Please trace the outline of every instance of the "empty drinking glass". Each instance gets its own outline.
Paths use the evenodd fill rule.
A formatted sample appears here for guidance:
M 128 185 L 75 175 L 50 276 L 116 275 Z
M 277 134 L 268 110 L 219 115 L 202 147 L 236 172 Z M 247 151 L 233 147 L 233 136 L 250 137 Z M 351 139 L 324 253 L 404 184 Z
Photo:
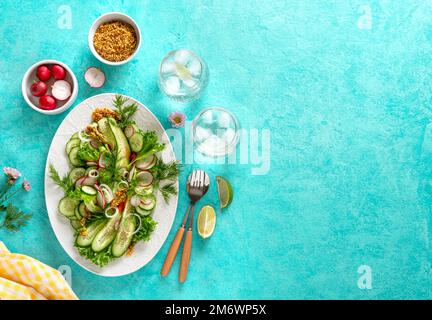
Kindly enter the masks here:
M 215 107 L 211 107 L 200 112 L 192 122 L 192 128 L 194 143 L 197 150 L 206 155 L 212 157 L 216 157 L 225 156 L 231 153 L 235 148 L 239 140 L 240 132 L 240 126 L 235 116 L 230 112 L 223 108 Z
M 193 52 L 185 49 L 178 50 L 169 52 L 162 60 L 159 71 L 159 88 L 169 97 L 180 102 L 188 102 L 198 98 L 207 85 L 208 81 L 208 70 L 204 61 Z

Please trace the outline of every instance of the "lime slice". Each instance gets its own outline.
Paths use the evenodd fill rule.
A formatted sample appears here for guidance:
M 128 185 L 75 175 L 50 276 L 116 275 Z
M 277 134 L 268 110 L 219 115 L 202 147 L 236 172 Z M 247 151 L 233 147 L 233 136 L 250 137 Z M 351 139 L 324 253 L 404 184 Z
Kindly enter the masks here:
M 210 237 L 213 233 L 215 228 L 216 220 L 216 216 L 215 211 L 213 207 L 207 205 L 202 208 L 198 216 L 198 222 L 197 220 L 198 229 L 198 233 L 203 239 Z
M 228 180 L 220 176 L 217 176 L 216 179 L 217 184 L 218 192 L 221 208 L 222 209 L 227 207 L 231 204 L 233 197 L 233 190 L 231 185 Z
M 183 80 L 187 80 L 191 79 L 191 75 L 189 70 L 183 65 L 179 63 L 175 62 L 174 62 L 177 75 Z

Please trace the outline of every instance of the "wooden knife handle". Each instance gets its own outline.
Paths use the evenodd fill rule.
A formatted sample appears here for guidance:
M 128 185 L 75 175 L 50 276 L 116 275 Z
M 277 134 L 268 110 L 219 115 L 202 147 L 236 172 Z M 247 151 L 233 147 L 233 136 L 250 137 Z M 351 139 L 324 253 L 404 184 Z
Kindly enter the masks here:
M 185 241 L 182 254 L 181 261 L 179 277 L 179 281 L 182 283 L 185 282 L 188 271 L 188 268 L 191 254 L 192 240 L 192 230 L 188 230 L 186 234 Z
M 183 236 L 185 229 L 182 225 L 176 234 L 174 239 L 168 252 L 161 270 L 161 275 L 163 276 L 167 276 L 170 271 L 171 268 L 176 256 L 180 246 Z

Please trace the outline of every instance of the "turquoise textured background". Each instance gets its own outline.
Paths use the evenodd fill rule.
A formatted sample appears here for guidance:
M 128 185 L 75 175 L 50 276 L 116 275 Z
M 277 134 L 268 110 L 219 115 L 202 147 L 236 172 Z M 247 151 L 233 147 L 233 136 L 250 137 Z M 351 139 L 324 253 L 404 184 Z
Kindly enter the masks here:
M 68 265 L 72 268 L 73 288 L 81 299 L 263 299 L 372 299 L 432 298 L 430 230 L 431 224 L 432 128 L 428 125 L 432 116 L 432 0 L 367 0 L 183 1 L 25 1 L 2 1 L 0 5 L 0 165 L 18 167 L 33 185 L 32 193 L 19 196 L 20 206 L 34 213 L 31 224 L 16 235 L 0 230 L 0 237 L 12 251 L 31 255 L 52 266 Z M 174 231 L 152 262 L 138 272 L 119 278 L 103 278 L 87 272 L 72 261 L 58 243 L 50 226 L 45 207 L 43 181 L 46 156 L 51 139 L 66 113 L 51 117 L 40 114 L 27 107 L 21 95 L 21 78 L 30 65 L 42 59 L 56 59 L 68 63 L 79 80 L 79 94 L 75 105 L 90 96 L 105 92 L 124 93 L 145 103 L 168 129 L 167 114 L 174 110 L 183 110 L 190 120 L 205 106 L 223 105 L 236 113 L 244 128 L 271 129 L 271 169 L 267 175 L 252 176 L 251 165 L 207 165 L 212 177 L 219 174 L 229 177 L 235 189 L 235 198 L 230 208 L 218 216 L 217 228 L 211 240 L 203 241 L 195 234 L 189 278 L 183 286 L 177 283 L 178 260 L 168 279 L 161 279 L 159 272 Z M 143 38 L 141 49 L 133 61 L 123 67 L 108 67 L 100 64 L 91 54 L 87 46 L 87 33 L 94 19 L 110 10 L 130 14 L 140 25 Z M 181 105 L 170 101 L 159 92 L 156 84 L 158 64 L 168 51 L 183 47 L 194 50 L 208 62 L 211 81 L 203 97 L 193 104 Z M 83 73 L 90 66 L 100 66 L 107 74 L 107 84 L 101 89 L 92 89 L 84 82 Z M 373 270 L 373 289 L 359 290 L 357 268 L 365 263 Z M 73 17 L 71 31 L 57 28 L 59 5 L 71 6 Z M 359 28 L 358 23 L 366 4 L 372 11 L 371 29 Z M 178 226 L 187 204 L 187 197 L 182 187 L 174 229 Z M 215 185 L 203 202 L 216 204 Z M 182 186 L 191 167 L 187 164 L 181 176 Z

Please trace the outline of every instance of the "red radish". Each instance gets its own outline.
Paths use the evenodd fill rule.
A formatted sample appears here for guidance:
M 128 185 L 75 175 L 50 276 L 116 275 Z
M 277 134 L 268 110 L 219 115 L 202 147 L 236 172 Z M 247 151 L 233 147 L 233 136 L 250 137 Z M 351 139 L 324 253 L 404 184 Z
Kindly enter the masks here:
M 71 86 L 67 81 L 63 80 L 59 80 L 55 82 L 54 83 L 52 87 L 52 95 L 57 99 L 61 101 L 63 101 L 67 99 L 71 96 Z
M 51 70 L 52 74 L 54 78 L 54 79 L 58 80 L 62 80 L 64 79 L 66 75 L 66 71 L 65 70 L 62 66 L 58 65 L 54 65 Z
M 34 82 L 30 88 L 30 90 L 33 96 L 40 97 L 46 94 L 48 87 L 45 82 L 41 81 L 36 81 L 38 82 Z
M 97 162 L 93 161 L 88 161 L 86 162 L 87 166 L 96 166 L 99 164 Z
M 49 80 L 51 76 L 51 72 L 49 68 L 47 66 L 43 65 L 42 65 L 37 68 L 37 76 L 40 80 L 45 81 Z
M 39 100 L 39 107 L 44 110 L 52 110 L 56 108 L 56 101 L 54 97 L 50 95 L 43 95 Z
M 104 72 L 101 70 L 95 67 L 90 67 L 86 71 L 84 76 L 86 81 L 90 86 L 91 87 L 95 88 L 99 88 L 103 86 L 106 78 Z
M 136 158 L 136 153 L 134 152 L 132 152 L 130 156 L 130 162 L 134 162 L 134 161 Z
M 94 148 L 96 149 L 99 148 L 99 143 L 95 140 L 92 139 L 90 142 L 90 145 Z
M 138 182 L 138 186 L 142 186 L 145 187 L 151 185 L 153 181 L 153 175 L 148 171 L 140 171 L 136 176 L 136 178 Z
M 105 168 L 106 166 L 106 162 L 103 156 L 103 153 L 101 153 L 100 157 L 99 155 L 98 163 L 98 167 L 101 168 Z

